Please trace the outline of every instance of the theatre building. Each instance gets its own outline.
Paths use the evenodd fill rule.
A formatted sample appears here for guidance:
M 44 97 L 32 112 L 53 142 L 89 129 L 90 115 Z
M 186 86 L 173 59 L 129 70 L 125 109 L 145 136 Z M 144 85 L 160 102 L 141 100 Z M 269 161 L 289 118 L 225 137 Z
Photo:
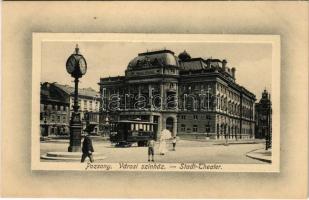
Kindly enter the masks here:
M 245 139 L 254 137 L 254 109 L 255 95 L 243 87 L 236 83 L 236 69 L 229 67 L 226 60 L 222 60 L 210 58 L 206 59 L 200 58 L 193 58 L 185 51 L 176 56 L 174 52 L 169 50 L 158 50 L 160 51 L 145 52 L 139 54 L 129 62 L 124 76 L 108 77 L 100 79 L 100 87 L 102 111 L 103 116 L 101 123 L 106 123 L 109 121 L 127 119 L 138 119 L 153 122 L 158 124 L 158 135 L 162 129 L 167 128 L 175 135 L 186 135 L 190 134 L 203 135 L 211 139 Z

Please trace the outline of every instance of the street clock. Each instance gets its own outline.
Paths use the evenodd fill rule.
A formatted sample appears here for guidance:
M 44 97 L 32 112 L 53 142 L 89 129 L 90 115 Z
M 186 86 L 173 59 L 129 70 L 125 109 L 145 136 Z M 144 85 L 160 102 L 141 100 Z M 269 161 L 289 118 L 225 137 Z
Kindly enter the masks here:
M 79 50 L 78 46 L 76 46 L 75 51 L 67 60 L 66 65 L 66 69 L 69 74 L 71 74 L 71 76 L 75 78 L 79 78 L 86 74 L 87 68 L 87 64 L 85 59 L 80 53 L 79 55 Z
M 81 150 L 81 141 L 82 123 L 80 117 L 79 108 L 78 101 L 79 103 L 78 96 L 78 84 L 79 80 L 78 79 L 85 75 L 87 70 L 87 64 L 85 59 L 79 52 L 78 44 L 77 46 L 76 44 L 75 52 L 69 56 L 69 57 L 66 62 L 66 69 L 69 74 L 74 78 L 75 87 L 74 90 L 74 100 L 73 111 L 71 116 L 70 125 L 70 144 L 68 148 L 69 153 L 70 152 L 80 152 Z

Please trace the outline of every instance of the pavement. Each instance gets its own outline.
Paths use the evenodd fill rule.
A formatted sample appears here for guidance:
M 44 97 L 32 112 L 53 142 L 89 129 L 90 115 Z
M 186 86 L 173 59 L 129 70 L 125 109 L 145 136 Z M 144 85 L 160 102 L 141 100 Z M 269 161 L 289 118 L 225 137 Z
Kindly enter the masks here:
M 264 160 L 255 159 L 248 156 L 247 153 L 264 147 L 264 143 L 242 143 L 230 145 L 216 145 L 221 143 L 218 141 L 198 141 L 178 140 L 176 147 L 176 151 L 172 151 L 172 145 L 169 141 L 168 145 L 168 152 L 164 155 L 159 155 L 158 150 L 158 142 L 155 146 L 155 161 L 165 163 L 182 163 L 180 162 L 189 163 L 197 162 L 204 163 L 241 164 L 265 164 Z M 94 155 L 96 162 L 114 163 L 115 162 L 147 162 L 148 158 L 147 152 L 149 148 L 145 147 L 137 147 L 136 145 L 126 148 L 117 148 L 108 141 L 104 140 L 97 139 L 93 140 L 94 151 L 106 157 L 102 160 L 97 159 Z M 41 142 L 41 155 L 45 155 L 49 152 L 66 152 L 68 147 L 68 140 L 55 141 L 47 141 Z
M 80 161 L 82 156 L 82 152 L 47 152 L 46 154 L 42 155 L 41 156 L 41 160 L 47 160 L 64 161 Z M 103 153 L 98 152 L 94 152 L 93 155 L 95 158 L 96 156 L 96 160 L 102 160 L 106 158 Z
M 259 160 L 264 162 L 271 163 L 272 159 L 272 153 L 271 149 L 267 150 L 264 149 L 266 148 L 262 148 L 254 150 L 253 150 L 247 153 L 246 156 L 253 159 Z

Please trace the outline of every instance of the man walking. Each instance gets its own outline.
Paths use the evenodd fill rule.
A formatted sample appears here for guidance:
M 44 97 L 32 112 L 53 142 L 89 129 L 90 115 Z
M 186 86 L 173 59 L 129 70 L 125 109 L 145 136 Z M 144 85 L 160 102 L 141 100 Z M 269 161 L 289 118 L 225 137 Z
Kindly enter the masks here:
M 173 151 L 175 151 L 176 144 L 177 140 L 175 135 L 172 140 L 173 147 Z
M 94 151 L 92 144 L 92 142 L 91 138 L 87 135 L 85 135 L 82 146 L 82 155 L 81 162 L 83 163 L 85 161 L 86 157 L 89 157 L 91 163 L 92 162 L 94 161 L 93 158 L 92 154 Z

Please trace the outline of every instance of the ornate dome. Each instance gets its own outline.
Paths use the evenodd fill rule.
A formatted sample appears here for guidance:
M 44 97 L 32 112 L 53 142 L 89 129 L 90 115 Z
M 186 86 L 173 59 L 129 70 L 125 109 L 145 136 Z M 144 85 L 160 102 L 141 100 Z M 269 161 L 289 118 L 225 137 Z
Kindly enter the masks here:
M 183 52 L 178 55 L 178 58 L 183 61 L 190 59 L 191 59 L 191 56 L 184 50 Z
M 172 51 L 168 50 L 161 50 L 159 51 L 155 51 L 142 53 L 138 54 L 138 56 L 131 60 L 128 65 L 128 69 L 141 68 L 153 67 L 162 66 L 179 66 L 177 58 Z

